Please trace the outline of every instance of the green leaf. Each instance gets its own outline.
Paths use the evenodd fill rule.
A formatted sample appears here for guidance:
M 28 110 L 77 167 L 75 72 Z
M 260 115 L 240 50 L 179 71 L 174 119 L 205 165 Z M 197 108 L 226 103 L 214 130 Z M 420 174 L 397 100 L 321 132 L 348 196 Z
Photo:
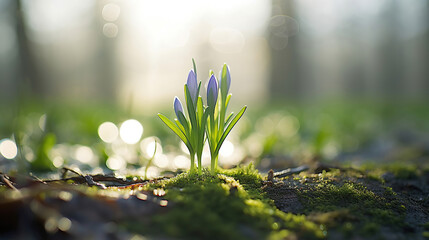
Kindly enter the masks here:
M 197 106 L 197 114 L 196 112 L 197 116 L 198 124 L 200 129 L 204 130 L 205 129 L 201 128 L 202 124 L 201 126 L 203 116 L 205 112 L 205 109 L 203 104 L 202 97 L 200 96 L 198 97 Z
M 225 104 L 225 111 L 227 109 L 231 98 L 232 94 L 229 94 L 226 99 Z
M 186 130 L 182 124 L 176 119 L 174 119 L 176 124 L 185 136 L 186 136 Z
M 201 156 L 203 149 L 205 140 L 204 138 L 205 134 L 205 130 L 208 118 L 208 113 L 210 112 L 206 110 L 208 109 L 203 109 L 203 113 L 204 112 L 202 117 L 200 120 L 200 126 L 198 134 L 199 134 L 198 139 L 198 144 L 197 155 L 198 153 L 200 157 Z
M 178 126 L 177 126 L 169 119 L 160 113 L 159 112 L 158 116 L 178 137 L 183 141 L 190 151 L 191 153 L 194 152 L 192 147 L 190 144 L 190 142 L 185 134 L 180 130 Z
M 185 83 L 184 91 L 185 89 L 186 102 L 189 118 L 191 123 L 192 129 L 196 129 L 196 117 L 195 108 L 192 102 L 191 96 L 186 84 Z
M 231 112 L 229 116 L 227 118 L 225 124 L 226 125 L 232 120 L 233 116 L 233 112 Z
M 199 95 L 201 86 L 201 80 L 198 85 L 197 96 Z
M 192 58 L 193 67 L 196 78 L 198 80 L 197 76 L 197 72 L 196 65 L 194 58 Z
M 186 136 L 186 133 L 189 133 L 189 124 L 182 112 L 179 111 L 178 114 L 178 118 L 179 122 L 185 130 L 186 131 L 182 131 L 185 133 Z
M 40 144 L 38 147 L 35 160 L 31 163 L 31 166 L 32 170 L 39 171 L 49 171 L 55 169 L 55 168 L 49 156 L 49 153 L 54 146 L 56 142 L 56 137 L 53 133 L 49 133 L 45 135 L 44 135 L 43 139 L 42 139 Z
M 225 64 L 224 63 L 221 74 L 221 79 L 219 79 L 219 82 L 221 82 L 221 88 L 220 90 L 222 99 L 223 99 L 224 102 L 227 96 L 227 65 Z
M 228 135 L 237 122 L 238 122 L 246 110 L 247 108 L 247 106 L 244 106 L 237 115 L 236 115 L 223 133 L 220 139 L 217 144 L 215 151 L 216 156 L 217 155 L 219 151 L 221 146 Z

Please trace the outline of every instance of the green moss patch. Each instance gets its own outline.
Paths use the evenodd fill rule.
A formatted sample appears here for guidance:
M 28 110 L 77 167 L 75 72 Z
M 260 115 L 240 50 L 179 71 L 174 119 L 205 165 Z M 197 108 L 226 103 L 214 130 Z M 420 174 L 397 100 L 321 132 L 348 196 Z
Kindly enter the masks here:
M 252 166 L 228 170 L 221 170 L 217 175 L 213 175 L 206 171 L 200 176 L 185 173 L 171 179 L 148 185 L 147 190 L 165 190 L 165 199 L 175 204 L 169 212 L 154 217 L 152 229 L 153 233 L 163 233 L 170 237 L 193 239 L 280 239 L 293 236 L 309 239 L 324 238 L 323 232 L 318 225 L 308 220 L 305 216 L 285 213 L 277 209 L 269 198 L 265 197 L 262 191 L 262 178 Z
M 275 198 L 277 207 L 282 208 L 285 203 L 281 198 L 276 197 L 276 192 L 285 195 L 285 188 L 288 191 L 287 198 L 297 197 L 300 207 L 295 213 L 306 215 L 308 220 L 319 225 L 326 230 L 327 236 L 335 236 L 339 234 L 343 237 L 356 236 L 371 236 L 386 237 L 385 232 L 403 234 L 410 230 L 406 219 L 407 210 L 403 199 L 399 195 L 383 182 L 368 178 L 358 171 L 345 171 L 333 170 L 333 171 L 316 174 L 303 173 L 282 179 L 271 187 L 266 190 L 269 196 Z M 290 200 L 287 204 L 294 204 Z

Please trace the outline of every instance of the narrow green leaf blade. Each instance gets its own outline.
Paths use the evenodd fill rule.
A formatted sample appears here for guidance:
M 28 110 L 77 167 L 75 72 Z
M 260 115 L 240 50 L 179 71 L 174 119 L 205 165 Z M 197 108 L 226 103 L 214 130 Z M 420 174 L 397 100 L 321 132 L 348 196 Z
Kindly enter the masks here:
M 191 96 L 189 90 L 185 83 L 185 88 L 186 102 L 189 118 L 191 123 L 192 129 L 195 129 L 196 127 L 196 117 L 195 108 L 192 102 Z
M 232 94 L 228 94 L 228 95 L 225 102 L 225 112 L 228 107 Z
M 243 115 L 247 108 L 247 106 L 244 106 L 240 111 L 233 119 L 229 125 L 227 127 L 223 133 L 220 139 L 217 144 L 215 151 L 215 152 L 217 155 L 219 151 L 221 146 L 228 135 L 232 129 L 240 119 Z
M 196 64 L 194 58 L 192 58 L 193 67 L 195 75 L 198 81 L 197 75 L 197 73 Z
M 186 130 L 182 124 L 176 119 L 175 118 L 175 122 L 176 124 L 182 132 L 183 133 L 186 135 L 185 132 L 186 134 Z
M 186 133 L 189 133 L 189 124 L 182 112 L 179 112 L 178 115 L 178 120 L 180 121 L 178 121 L 182 126 L 184 128 L 184 132 L 186 136 Z
M 228 124 L 232 119 L 234 115 L 232 111 L 227 118 L 226 123 L 225 121 L 225 125 L 229 125 Z
M 197 118 L 199 125 L 200 127 L 201 125 L 201 121 L 204 114 L 204 109 L 203 105 L 202 98 L 201 96 L 198 97 L 197 106 L 197 113 L 196 111 Z
M 190 151 L 192 150 L 193 152 L 192 145 L 191 147 L 189 141 L 186 136 L 179 127 L 175 125 L 172 121 L 165 116 L 159 113 L 158 116 L 178 137 L 186 144 L 189 149 L 190 147 Z

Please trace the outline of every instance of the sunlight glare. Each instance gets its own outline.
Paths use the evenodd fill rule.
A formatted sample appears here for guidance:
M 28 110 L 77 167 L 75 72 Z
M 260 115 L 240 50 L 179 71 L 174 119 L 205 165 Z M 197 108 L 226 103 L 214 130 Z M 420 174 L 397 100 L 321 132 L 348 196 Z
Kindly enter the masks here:
M 241 52 L 244 47 L 245 43 L 245 38 L 243 34 L 238 30 L 230 28 L 216 28 L 211 31 L 210 36 L 210 43 L 213 48 L 217 51 L 223 53 L 237 53 Z

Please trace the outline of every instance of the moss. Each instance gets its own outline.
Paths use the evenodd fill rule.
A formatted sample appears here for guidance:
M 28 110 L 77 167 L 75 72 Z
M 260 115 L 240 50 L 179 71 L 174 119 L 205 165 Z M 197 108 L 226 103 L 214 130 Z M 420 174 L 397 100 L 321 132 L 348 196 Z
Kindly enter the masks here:
M 168 237 L 194 239 L 279 239 L 294 236 L 310 239 L 320 238 L 324 236 L 318 225 L 308 220 L 305 216 L 282 212 L 276 208 L 271 200 L 265 197 L 261 189 L 262 183 L 262 177 L 251 165 L 228 170 L 220 170 L 215 176 L 206 170 L 201 176 L 185 173 L 171 179 L 148 185 L 145 189 L 150 190 L 164 188 L 166 193 L 165 198 L 173 203 L 171 210 L 164 214 L 158 215 L 153 218 L 153 234 L 164 232 Z
M 418 169 L 416 165 L 401 164 L 397 163 L 396 164 L 392 164 L 385 166 L 385 170 L 394 174 L 397 178 L 406 180 L 407 179 L 414 179 L 418 177 L 421 174 Z
M 363 235 L 370 236 L 376 234 L 377 234 L 378 230 L 379 230 L 380 226 L 378 223 L 370 222 L 366 222 L 363 227 L 362 230 Z
M 397 178 L 402 180 L 406 180 L 415 179 L 422 175 L 426 170 L 425 168 L 421 169 L 416 166 L 418 165 L 405 162 L 395 162 L 393 163 L 385 164 L 381 166 L 374 163 L 367 163 L 361 166 L 360 169 L 367 172 L 367 176 L 371 178 L 375 179 L 383 183 L 384 183 L 383 175 L 387 172 L 391 173 Z
M 404 226 L 405 209 L 398 199 L 395 192 L 389 187 L 384 187 L 379 183 L 381 187 L 376 193 L 368 188 L 365 184 L 371 184 L 366 180 L 347 176 L 347 174 L 341 174 L 337 172 L 330 175 L 320 174 L 307 177 L 307 179 L 318 179 L 314 181 L 308 180 L 308 183 L 297 192 L 304 207 L 303 212 L 305 214 L 311 216 L 311 220 L 324 225 L 331 229 L 335 228 L 347 235 L 357 231 L 364 235 L 371 234 L 378 231 L 380 226 L 385 226 L 393 228 Z M 335 181 L 330 180 L 335 179 Z

